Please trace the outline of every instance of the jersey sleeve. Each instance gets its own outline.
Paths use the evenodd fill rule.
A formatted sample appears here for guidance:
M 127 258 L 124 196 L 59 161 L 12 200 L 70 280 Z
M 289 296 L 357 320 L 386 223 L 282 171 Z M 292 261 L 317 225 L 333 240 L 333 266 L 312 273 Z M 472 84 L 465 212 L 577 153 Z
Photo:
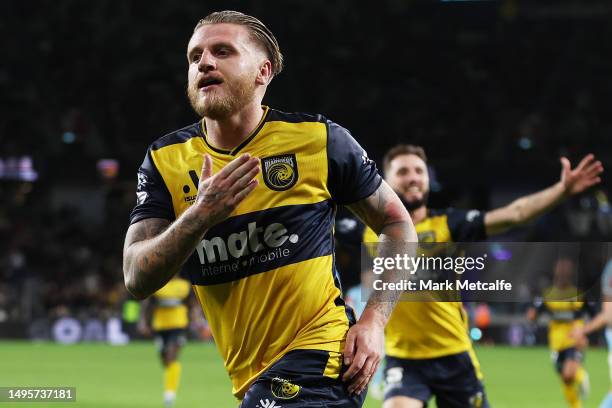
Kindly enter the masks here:
M 174 211 L 171 196 L 151 156 L 151 149 L 149 149 L 142 164 L 139 169 L 137 175 L 138 182 L 136 191 L 137 203 L 130 215 L 130 224 L 133 224 L 141 220 L 149 218 L 159 218 L 171 220 L 175 219 Z
M 602 274 L 602 278 L 601 285 L 602 294 L 607 297 L 612 297 L 612 259 L 607 262 L 607 263 Z
M 328 132 L 327 152 L 328 156 L 328 187 L 334 201 L 342 206 L 353 203 L 368 197 L 376 191 L 382 182 L 382 178 L 379 174 L 374 161 L 368 158 L 367 154 L 346 129 L 331 121 L 326 121 Z
M 451 237 L 454 242 L 479 241 L 487 239 L 484 222 L 484 213 L 478 210 L 467 210 L 449 209 L 447 214 L 448 226 L 450 231 Z

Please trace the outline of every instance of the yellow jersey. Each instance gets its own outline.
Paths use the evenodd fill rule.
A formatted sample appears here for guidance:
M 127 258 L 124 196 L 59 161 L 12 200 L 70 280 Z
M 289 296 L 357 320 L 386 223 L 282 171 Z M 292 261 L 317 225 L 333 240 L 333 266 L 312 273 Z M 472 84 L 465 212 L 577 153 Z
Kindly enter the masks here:
M 478 372 L 478 363 L 474 357 L 471 341 L 468 335 L 468 321 L 466 313 L 461 302 L 424 302 L 400 300 L 393 311 L 386 328 L 386 354 L 393 357 L 408 359 L 428 359 L 446 356 L 467 351 L 471 354 Z M 486 236 L 484 225 L 484 214 L 476 210 L 469 211 L 453 209 L 429 210 L 426 218 L 415 225 L 420 245 L 427 243 L 462 242 L 484 240 Z M 363 242 L 377 242 L 378 238 L 371 229 L 365 228 L 363 234 Z
M 562 289 L 553 286 L 544 291 L 543 298 L 535 300 L 534 304 L 538 313 L 546 313 L 550 315 L 550 321 L 548 327 L 548 338 L 549 348 L 553 351 L 559 351 L 570 348 L 575 347 L 576 343 L 574 339 L 570 337 L 570 333 L 575 326 L 580 326 L 584 325 L 583 314 L 587 312 L 592 313 L 592 308 L 590 304 L 584 301 L 577 287 L 571 286 Z
M 191 284 L 186 280 L 181 278 L 175 277 L 168 282 L 167 284 L 152 295 L 152 299 L 154 306 L 151 325 L 154 331 L 177 329 L 183 329 L 187 327 L 189 323 L 188 314 L 188 309 L 185 304 L 191 291 Z
M 336 206 L 355 202 L 374 194 L 382 181 L 374 163 L 347 130 L 319 115 L 285 113 L 263 106 L 264 114 L 260 123 L 247 139 L 230 152 L 209 144 L 203 120 L 159 139 L 151 145 L 138 172 L 137 203 L 131 215 L 131 223 L 147 218 L 177 219 L 195 200 L 204 153 L 211 156 L 215 173 L 244 152 L 261 159 L 261 171 L 258 176 L 259 184 L 226 220 L 208 230 L 192 256 L 184 265 L 210 326 L 217 346 L 233 384 L 233 393 L 240 399 L 254 380 L 272 364 L 293 349 L 312 349 L 341 353 L 349 326 L 354 320 L 353 311 L 344 304 L 335 265 L 333 229 Z M 338 378 L 340 365 L 333 363 L 333 369 L 324 370 L 329 377 Z

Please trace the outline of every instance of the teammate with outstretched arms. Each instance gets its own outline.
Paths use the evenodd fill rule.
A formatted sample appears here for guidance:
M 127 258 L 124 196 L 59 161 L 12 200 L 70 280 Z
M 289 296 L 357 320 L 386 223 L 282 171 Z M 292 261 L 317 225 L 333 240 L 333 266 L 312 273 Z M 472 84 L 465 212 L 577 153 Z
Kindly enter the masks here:
M 386 328 L 385 408 L 423 408 L 433 396 L 439 408 L 489 407 L 479 365 L 468 334 L 467 316 L 461 302 L 428 302 L 402 301 L 395 308 Z M 448 208 L 440 210 L 430 209 L 427 205 L 429 193 L 429 174 L 425 152 L 422 147 L 411 145 L 397 145 L 389 150 L 384 157 L 385 180 L 399 195 L 415 224 L 420 243 L 481 241 L 537 218 L 571 195 L 577 194 L 600 182 L 599 176 L 603 170 L 602 164 L 591 155 L 586 156 L 573 170 L 568 159 L 561 158 L 562 171 L 560 180 L 550 187 L 530 195 L 522 197 L 503 207 L 486 212 Z M 356 237 L 361 237 L 363 242 L 375 242 L 379 240 L 370 228 L 340 219 L 342 225 L 355 225 L 353 229 L 345 228 L 339 239 L 354 242 Z
M 202 120 L 158 139 L 150 147 L 138 172 L 137 204 L 132 213 L 124 248 L 124 273 L 127 289 L 137 298 L 147 297 L 165 284 L 181 267 L 187 272 L 209 323 L 241 407 L 303 407 L 307 401 L 333 407 L 360 407 L 365 397 L 364 389 L 381 360 L 384 328 L 397 299 L 385 293 L 373 297 L 357 323 L 352 310 L 344 305 L 334 262 L 333 226 L 336 206 L 347 205 L 387 242 L 416 242 L 416 234 L 408 213 L 397 196 L 380 177 L 375 165 L 347 130 L 322 116 L 281 112 L 260 104 L 270 81 L 282 70 L 282 57 L 275 37 L 261 21 L 238 12 L 226 11 L 211 14 L 198 23 L 187 47 L 189 100 Z

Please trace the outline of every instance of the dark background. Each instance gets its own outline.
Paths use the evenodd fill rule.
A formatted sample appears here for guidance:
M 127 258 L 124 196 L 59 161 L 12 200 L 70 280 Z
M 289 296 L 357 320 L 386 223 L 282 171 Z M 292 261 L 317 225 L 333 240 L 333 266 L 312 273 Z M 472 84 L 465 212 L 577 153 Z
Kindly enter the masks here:
M 186 44 L 197 21 L 213 10 L 235 9 L 260 17 L 277 36 L 286 60 L 286 69 L 273 81 L 263 102 L 279 110 L 321 113 L 349 129 L 378 163 L 386 149 L 399 141 L 424 145 L 433 168 L 431 205 L 491 209 L 521 195 L 554 184 L 560 173 L 559 155 L 567 155 L 574 163 L 591 151 L 612 170 L 611 141 L 612 61 L 612 5 L 607 1 L 463 1 L 459 2 L 384 0 L 373 2 L 335 1 L 217 1 L 143 2 L 61 0 L 34 2 L 1 1 L 0 6 L 0 160 L 0 322 L 25 321 L 41 316 L 114 314 L 126 297 L 121 269 L 121 249 L 130 211 L 135 202 L 136 171 L 149 144 L 163 134 L 197 121 L 185 95 L 187 73 Z M 602 185 L 570 200 L 539 221 L 502 238 L 539 241 L 611 240 L 612 218 L 609 196 L 611 178 L 606 173 Z M 99 159 L 115 159 L 119 165 L 118 175 L 104 178 L 96 166 Z M 351 272 L 342 277 L 351 284 Z

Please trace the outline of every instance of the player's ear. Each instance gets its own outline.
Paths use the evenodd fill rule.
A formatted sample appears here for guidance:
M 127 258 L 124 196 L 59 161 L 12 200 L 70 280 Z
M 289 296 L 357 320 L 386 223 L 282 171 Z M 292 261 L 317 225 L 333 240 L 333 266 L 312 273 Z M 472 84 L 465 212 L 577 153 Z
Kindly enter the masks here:
M 265 59 L 259 68 L 258 74 L 256 78 L 256 84 L 261 85 L 268 85 L 271 80 L 273 76 L 272 67 L 271 61 L 269 59 Z

